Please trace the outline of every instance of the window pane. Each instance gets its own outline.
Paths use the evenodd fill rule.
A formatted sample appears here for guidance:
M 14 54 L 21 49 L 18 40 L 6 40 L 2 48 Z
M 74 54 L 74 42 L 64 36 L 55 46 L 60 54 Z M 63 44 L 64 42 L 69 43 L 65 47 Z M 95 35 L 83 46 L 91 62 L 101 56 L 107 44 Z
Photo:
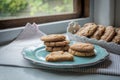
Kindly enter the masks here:
M 24 17 L 22 18 L 29 17 L 39 16 L 52 15 L 57 14 L 72 13 L 73 11 L 73 0 L 0 0 L 0 20 L 17 18 L 21 18 Z

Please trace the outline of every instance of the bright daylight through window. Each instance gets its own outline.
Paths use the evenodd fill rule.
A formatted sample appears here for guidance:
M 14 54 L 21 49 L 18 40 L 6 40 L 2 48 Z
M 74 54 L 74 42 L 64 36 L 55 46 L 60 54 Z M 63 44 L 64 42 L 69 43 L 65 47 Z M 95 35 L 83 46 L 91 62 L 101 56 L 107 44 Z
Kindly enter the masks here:
M 23 18 L 30 17 L 41 16 L 52 15 L 59 14 L 72 13 L 73 11 L 73 0 L 0 0 L 0 20 L 10 19 Z

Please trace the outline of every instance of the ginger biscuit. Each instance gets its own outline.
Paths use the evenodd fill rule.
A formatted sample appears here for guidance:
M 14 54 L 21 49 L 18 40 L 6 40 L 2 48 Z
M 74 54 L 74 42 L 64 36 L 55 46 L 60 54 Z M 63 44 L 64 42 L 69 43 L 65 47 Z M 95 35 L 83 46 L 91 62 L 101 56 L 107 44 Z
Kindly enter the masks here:
M 106 27 L 105 31 L 102 37 L 101 36 L 101 40 L 104 40 L 108 42 L 112 40 L 115 34 L 115 29 L 111 26 L 107 26 L 109 27 Z
M 92 34 L 91 38 L 95 38 L 95 39 L 99 40 L 103 34 L 105 30 L 105 27 L 102 25 L 98 25 L 97 29 L 93 35 Z
M 86 29 L 84 28 L 86 27 L 82 27 L 75 33 L 78 35 L 80 35 L 82 30 Z
M 120 36 L 120 26 L 119 28 L 115 28 L 116 34 L 118 35 L 119 34 Z
M 88 52 L 93 50 L 94 49 L 94 45 L 93 45 L 89 43 L 76 43 L 72 45 L 71 44 L 70 48 L 77 51 L 84 51 Z
M 83 26 L 84 27 L 80 29 L 82 30 L 78 30 L 80 31 L 76 33 L 80 36 L 84 36 L 89 37 L 92 35 L 93 35 L 93 34 L 97 28 L 97 25 L 94 23 L 87 23 Z
M 94 51 L 86 52 L 78 51 L 71 49 L 69 49 L 69 53 L 73 54 L 71 55 L 82 56 L 91 56 L 95 55 Z
M 68 51 L 69 53 L 77 56 L 91 56 L 95 55 L 94 50 L 94 45 L 93 45 L 89 43 L 76 43 L 72 45 L 71 45 Z
M 73 61 L 73 57 L 74 59 L 73 55 L 67 52 L 59 51 L 54 51 L 56 52 L 52 52 L 46 56 L 46 61 L 50 62 L 61 61 Z
M 69 49 L 69 45 L 65 45 L 67 46 L 64 46 L 60 47 L 62 46 L 58 47 L 50 47 L 46 46 L 46 50 L 50 52 L 55 51 L 67 51 Z
M 114 42 L 118 44 L 120 44 L 120 28 L 116 28 L 116 35 L 112 40 L 112 42 Z
M 50 34 L 52 35 L 42 36 L 41 39 L 43 41 L 49 42 L 54 41 L 52 42 L 57 41 L 64 41 L 66 37 L 64 35 L 60 34 Z
M 45 45 L 49 47 L 55 47 L 68 45 L 70 42 L 71 41 L 66 40 L 65 41 L 53 42 L 44 42 Z
M 112 41 L 113 42 L 118 43 L 116 44 L 120 44 L 120 35 L 119 37 L 118 35 L 114 37 Z

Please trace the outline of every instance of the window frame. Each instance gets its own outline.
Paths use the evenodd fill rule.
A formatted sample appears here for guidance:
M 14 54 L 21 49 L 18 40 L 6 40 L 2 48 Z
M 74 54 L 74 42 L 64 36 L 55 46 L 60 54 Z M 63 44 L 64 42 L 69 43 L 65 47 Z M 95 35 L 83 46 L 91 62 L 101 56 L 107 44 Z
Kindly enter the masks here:
M 63 14 L 51 15 L 46 16 L 34 17 L 23 18 L 13 19 L 4 20 L 0 20 L 0 29 L 13 28 L 23 26 L 27 23 L 30 22 L 28 23 L 33 23 L 34 22 L 38 24 L 50 22 L 59 21 L 63 20 L 74 19 L 79 18 L 88 17 L 90 13 L 90 4 L 89 6 L 90 0 L 73 0 L 73 6 L 74 12 L 72 13 Z

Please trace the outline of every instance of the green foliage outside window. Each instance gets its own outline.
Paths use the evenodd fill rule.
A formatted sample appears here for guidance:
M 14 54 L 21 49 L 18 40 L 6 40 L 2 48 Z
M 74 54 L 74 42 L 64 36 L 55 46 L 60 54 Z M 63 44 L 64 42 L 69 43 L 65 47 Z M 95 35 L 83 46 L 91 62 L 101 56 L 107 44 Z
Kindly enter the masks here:
M 4 14 L 5 16 L 5 14 L 10 15 L 12 15 L 24 9 L 27 5 L 27 1 L 25 0 L 0 0 L 0 14 Z
M 0 0 L 0 17 L 1 15 L 3 16 L 10 15 L 8 16 L 12 15 L 20 13 L 20 12 L 25 13 L 24 11 L 28 12 L 30 16 L 31 15 L 35 15 L 40 13 L 41 14 L 45 14 L 43 13 L 49 14 L 56 13 L 65 12 L 72 11 L 73 7 L 74 6 L 69 5 L 72 4 L 72 0 Z

